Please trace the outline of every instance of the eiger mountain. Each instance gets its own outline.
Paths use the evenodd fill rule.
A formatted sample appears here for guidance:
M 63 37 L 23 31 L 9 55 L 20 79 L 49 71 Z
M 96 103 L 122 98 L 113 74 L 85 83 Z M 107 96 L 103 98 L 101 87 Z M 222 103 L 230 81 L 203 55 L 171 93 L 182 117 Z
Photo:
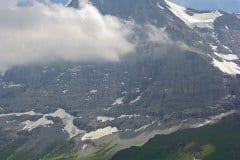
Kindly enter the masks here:
M 0 160 L 71 159 L 82 159 L 110 160 L 113 155 L 119 151 L 134 146 L 141 146 L 156 135 L 167 134 L 186 128 L 196 128 L 217 122 L 226 116 L 239 112 L 240 100 L 240 20 L 236 14 L 232 14 L 221 11 L 201 11 L 183 8 L 167 0 L 91 0 L 90 3 L 97 7 L 102 14 L 114 16 L 134 22 L 134 35 L 130 40 L 137 41 L 136 52 L 123 57 L 118 63 L 58 63 L 42 66 L 35 66 L 15 67 L 0 76 Z M 79 8 L 80 2 L 76 0 L 68 1 L 67 7 Z M 149 40 L 148 35 L 148 30 L 160 33 Z

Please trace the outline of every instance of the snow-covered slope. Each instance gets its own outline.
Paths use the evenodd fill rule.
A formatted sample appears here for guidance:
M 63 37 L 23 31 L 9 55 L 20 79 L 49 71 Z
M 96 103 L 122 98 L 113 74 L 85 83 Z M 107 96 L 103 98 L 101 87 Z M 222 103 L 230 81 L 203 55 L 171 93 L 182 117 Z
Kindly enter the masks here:
M 52 117 L 59 118 L 61 119 L 64 126 L 63 130 L 69 135 L 69 139 L 81 133 L 84 133 L 85 131 L 78 129 L 73 123 L 73 122 L 76 117 L 75 117 L 68 113 L 63 109 L 59 108 L 59 109 L 52 113 L 45 114 L 39 113 L 32 111 L 20 113 L 16 113 L 0 114 L 0 117 L 17 116 L 15 117 L 24 116 L 41 116 L 41 118 L 40 118 L 35 121 L 26 120 L 26 121 L 20 123 L 19 126 L 23 126 L 22 130 L 25 130 L 30 131 L 38 127 L 42 126 L 44 127 L 49 126 L 54 124 L 54 122 L 53 121 L 48 119 L 48 117 Z
M 48 120 L 44 115 L 43 117 L 39 119 L 36 121 L 30 121 L 28 120 L 21 123 L 20 125 L 24 125 L 24 126 L 23 130 L 27 130 L 30 131 L 40 126 L 45 126 L 43 127 L 48 126 L 55 123 L 51 120 Z
M 187 25 L 191 28 L 197 27 L 202 28 L 213 28 L 213 24 L 216 18 L 220 17 L 221 16 L 223 15 L 218 11 L 216 11 L 205 13 L 195 13 L 192 15 L 190 15 L 187 13 L 187 9 L 181 6 L 177 5 L 173 3 L 168 0 L 165 0 L 166 4 L 167 3 L 169 10 L 179 18 Z
M 83 133 L 85 132 L 81 130 L 76 127 L 73 123 L 73 121 L 75 117 L 66 112 L 64 109 L 59 108 L 58 110 L 53 113 L 47 114 L 46 115 L 46 116 L 57 117 L 61 119 L 64 125 L 64 131 L 65 131 L 69 134 L 69 138 L 71 138 L 81 133 Z
M 235 62 L 239 60 L 238 56 L 234 54 L 224 54 L 218 53 L 216 48 L 214 47 L 211 48 L 215 51 L 213 52 L 217 57 L 217 59 L 213 57 L 211 58 L 213 59 L 212 64 L 216 67 L 221 71 L 224 73 L 232 75 L 240 74 L 240 66 Z
M 240 67 L 235 63 L 231 61 L 228 61 L 224 60 L 220 61 L 214 58 L 213 59 L 213 65 L 223 72 L 227 74 L 233 75 L 240 74 Z
M 108 127 L 104 128 L 101 128 L 95 131 L 90 132 L 85 134 L 82 138 L 83 141 L 88 140 L 93 140 L 98 139 L 105 136 L 110 135 L 116 132 L 118 132 L 118 129 L 115 127 Z

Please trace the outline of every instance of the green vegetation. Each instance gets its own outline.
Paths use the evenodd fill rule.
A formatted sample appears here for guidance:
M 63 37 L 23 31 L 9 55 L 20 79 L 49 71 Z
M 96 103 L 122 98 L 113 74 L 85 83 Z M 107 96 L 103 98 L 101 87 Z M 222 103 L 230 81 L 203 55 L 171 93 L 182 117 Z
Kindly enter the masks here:
M 86 157 L 80 157 L 78 154 L 78 152 L 73 142 L 69 143 L 68 143 L 61 147 L 57 150 L 44 158 L 41 160 L 110 160 L 114 150 L 115 145 L 110 145 L 112 144 L 105 145 L 99 148 L 99 150 L 94 153 L 93 154 Z
M 92 156 L 81 158 L 78 160 L 110 160 L 112 155 L 112 151 L 114 148 L 114 146 L 108 146 L 110 145 L 106 146 L 102 148 L 93 154 Z
M 69 141 L 69 142 L 65 144 L 59 148 L 43 158 L 41 159 L 46 160 L 76 160 L 78 156 L 77 149 L 76 149 L 74 141 Z
M 240 119 L 239 115 L 234 115 L 223 120 L 217 124 L 210 126 L 206 126 L 201 128 L 193 129 L 189 129 L 183 130 L 173 133 L 169 135 L 165 135 L 157 136 L 141 147 L 132 147 L 128 149 L 121 151 L 114 156 L 111 160 L 193 160 L 194 158 L 198 158 L 204 160 L 240 160 Z

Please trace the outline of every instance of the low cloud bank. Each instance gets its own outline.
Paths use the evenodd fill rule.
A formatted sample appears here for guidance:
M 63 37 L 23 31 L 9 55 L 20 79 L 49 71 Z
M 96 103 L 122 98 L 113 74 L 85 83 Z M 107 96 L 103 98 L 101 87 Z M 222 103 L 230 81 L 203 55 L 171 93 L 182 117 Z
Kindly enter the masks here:
M 132 34 L 132 27 L 127 23 L 115 17 L 108 15 L 104 16 L 92 5 L 88 3 L 85 4 L 78 10 L 51 3 L 45 4 L 34 1 L 32 6 L 23 6 L 19 7 L 16 0 L 10 0 L 6 2 L 5 0 L 0 0 L 0 72 L 3 72 L 14 66 L 34 64 L 37 63 L 46 63 L 58 61 L 83 62 L 108 61 L 119 61 L 120 57 L 125 55 L 134 51 L 135 45 L 128 41 L 129 36 Z

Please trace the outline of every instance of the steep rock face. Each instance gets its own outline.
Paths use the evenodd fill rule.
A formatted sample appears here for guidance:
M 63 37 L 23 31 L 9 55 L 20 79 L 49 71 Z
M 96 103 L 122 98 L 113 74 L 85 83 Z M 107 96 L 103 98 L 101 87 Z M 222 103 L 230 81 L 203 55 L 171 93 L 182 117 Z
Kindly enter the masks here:
M 240 45 L 239 47 L 240 41 L 240 29 L 239 31 L 240 25 L 240 19 L 239 19 L 235 16 L 227 13 L 223 16 L 219 18 L 215 21 L 215 29 L 217 34 L 220 41 L 224 44 L 223 49 L 225 49 L 225 52 L 229 51 L 230 48 L 230 52 L 234 53 L 240 56 Z
M 146 131 L 161 130 L 185 123 L 196 123 L 202 121 L 207 117 L 239 108 L 239 75 L 235 76 L 235 72 L 231 75 L 221 72 L 221 66 L 224 70 L 233 64 L 239 65 L 238 57 L 231 60 L 225 60 L 239 54 L 239 20 L 233 15 L 225 13 L 214 21 L 214 28 L 190 27 L 171 10 L 165 1 L 161 0 L 90 0 L 103 14 L 116 16 L 122 19 L 134 21 L 134 36 L 129 38 L 137 40 L 135 53 L 123 57 L 119 63 L 90 64 L 60 63 L 42 66 L 17 67 L 7 71 L 4 75 L 0 75 L 0 124 L 3 124 L 0 133 L 5 133 L 4 127 L 8 128 L 9 135 L 0 138 L 1 144 L 0 149 L 3 153 L 7 148 L 17 144 L 18 152 L 26 154 L 29 150 L 34 152 L 27 157 L 38 157 L 48 152 L 47 147 L 55 144 L 60 145 L 70 137 L 64 128 L 66 122 L 57 117 L 44 117 L 52 123 L 46 126 L 42 124 L 30 131 L 23 130 L 22 122 L 38 122 L 40 115 L 8 116 L 4 113 L 26 112 L 32 110 L 44 116 L 54 112 L 59 108 L 63 108 L 71 119 L 76 130 L 83 130 L 89 134 L 99 136 L 100 131 L 107 135 L 109 130 L 113 129 L 124 139 L 130 139 Z M 149 31 L 153 32 L 156 39 L 164 33 L 170 42 L 165 43 L 148 40 Z M 90 146 L 95 146 L 93 142 L 82 142 L 83 132 L 76 138 L 77 148 L 86 148 L 86 143 Z M 44 132 L 57 138 L 35 147 L 45 136 Z M 183 9 L 184 13 L 191 16 L 205 12 L 188 9 Z M 69 7 L 79 8 L 79 1 L 73 0 L 68 3 Z M 6 155 L 16 160 L 18 155 Z M 215 67 L 213 63 L 213 59 L 217 61 L 219 65 Z M 37 151 L 39 146 L 42 151 Z M 104 122 L 100 120 L 104 116 Z M 29 140 L 29 134 L 33 135 Z M 13 143 L 8 139 L 14 139 Z

